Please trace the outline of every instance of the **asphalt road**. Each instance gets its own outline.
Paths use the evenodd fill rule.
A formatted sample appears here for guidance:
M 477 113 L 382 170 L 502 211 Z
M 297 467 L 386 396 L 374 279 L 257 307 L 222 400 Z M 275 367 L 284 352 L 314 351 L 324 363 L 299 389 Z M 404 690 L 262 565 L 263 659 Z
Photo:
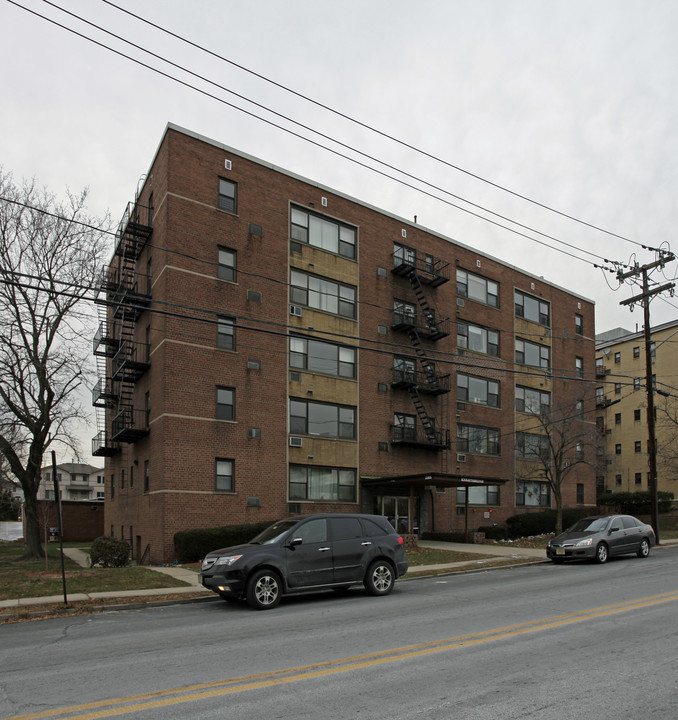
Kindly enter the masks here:
M 640 717 L 675 720 L 678 691 L 678 548 L 656 548 L 648 559 L 620 558 L 605 564 L 539 565 L 399 582 L 391 597 L 371 598 L 358 588 L 345 595 L 327 594 L 287 599 L 274 611 L 254 612 L 244 605 L 210 602 L 5 625 L 0 628 L 0 718 L 46 718 L 67 720 L 124 717 L 136 720 L 306 718 L 329 720 L 355 718 L 487 720 L 536 718 L 548 720 L 590 717 L 599 720 Z

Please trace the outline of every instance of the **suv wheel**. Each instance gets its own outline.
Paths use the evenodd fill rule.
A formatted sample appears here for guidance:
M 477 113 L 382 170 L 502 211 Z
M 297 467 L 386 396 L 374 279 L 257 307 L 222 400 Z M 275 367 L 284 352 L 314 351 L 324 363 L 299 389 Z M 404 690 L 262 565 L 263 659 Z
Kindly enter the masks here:
M 263 569 L 253 573 L 248 580 L 246 590 L 246 599 L 248 603 L 253 609 L 258 610 L 272 609 L 278 605 L 280 601 L 282 593 L 282 587 L 280 578 L 275 572 L 267 569 Z
M 393 568 L 389 562 L 384 560 L 379 560 L 373 562 L 369 567 L 365 576 L 364 585 L 368 593 L 375 596 L 384 595 L 390 593 L 393 588 L 395 579 Z

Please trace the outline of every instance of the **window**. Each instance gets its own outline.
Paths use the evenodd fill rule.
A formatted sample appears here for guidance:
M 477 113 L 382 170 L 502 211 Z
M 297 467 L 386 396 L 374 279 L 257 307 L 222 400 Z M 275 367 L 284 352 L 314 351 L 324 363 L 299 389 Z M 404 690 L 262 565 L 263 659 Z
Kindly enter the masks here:
M 515 391 L 515 406 L 516 411 L 538 415 L 548 412 L 550 408 L 550 393 L 526 387 L 516 386 Z
M 621 394 L 621 383 L 615 383 L 614 388 L 615 395 L 616 394 Z
M 548 437 L 540 434 L 523 432 L 516 432 L 516 456 L 523 459 L 544 462 L 550 461 L 551 454 Z
M 635 441 L 634 444 L 634 452 L 637 453 L 641 453 L 642 451 L 642 441 Z
M 584 504 L 584 483 L 577 483 L 576 488 L 576 500 L 577 504 Z
M 466 493 L 468 493 L 468 504 L 477 505 L 499 505 L 499 486 L 495 485 L 489 486 L 480 486 L 458 487 L 456 490 L 456 501 L 457 505 L 466 505 Z
M 457 426 L 457 447 L 460 452 L 466 452 L 475 454 L 494 455 L 500 455 L 500 433 L 499 429 L 461 424 Z
M 291 337 L 290 342 L 290 367 L 347 378 L 355 378 L 356 374 L 355 349 L 350 347 L 342 346 L 327 342 L 296 337 Z
M 620 364 L 621 362 L 621 353 L 619 352 L 615 352 L 614 357 L 614 363 L 616 364 Z
M 515 359 L 516 363 L 545 369 L 549 369 L 550 365 L 550 348 L 524 340 L 515 339 Z
M 292 206 L 290 222 L 290 236 L 292 240 L 320 248 L 339 255 L 352 259 L 356 257 L 356 228 L 313 214 Z
M 640 357 L 640 348 L 639 346 L 635 346 L 633 349 L 633 358 L 635 359 L 639 359 Z
M 290 299 L 292 303 L 328 312 L 350 318 L 355 318 L 355 288 L 322 278 L 306 274 L 292 269 L 291 276 Z
M 289 500 L 317 500 L 351 502 L 356 502 L 356 469 L 295 465 L 290 465 L 289 472 Z
M 130 488 L 134 488 L 134 466 L 132 465 L 130 466 L 129 479 L 129 484 Z
M 579 378 L 583 378 L 584 371 L 583 370 L 583 358 L 579 357 L 575 357 L 575 365 L 576 377 Z
M 416 307 L 410 303 L 396 299 L 394 299 L 394 324 L 409 324 L 416 325 Z
M 111 473 L 110 492 L 110 497 L 112 501 L 115 497 L 115 475 Z
M 235 321 L 233 318 L 219 317 L 217 325 L 217 347 L 224 349 L 235 350 Z
M 575 457 L 577 461 L 583 461 L 584 459 L 584 446 L 583 442 L 580 441 L 576 443 L 575 452 Z
M 458 347 L 494 356 L 499 356 L 499 331 L 491 330 L 467 323 L 457 322 L 457 343 Z
M 410 358 L 394 357 L 394 381 L 400 383 L 404 382 L 413 384 L 416 383 L 417 378 L 416 361 Z
M 124 489 L 125 485 L 125 474 L 124 470 L 120 470 L 120 481 L 119 485 L 120 489 Z
M 215 488 L 217 491 L 234 492 L 234 461 L 229 459 L 216 459 L 216 473 Z
M 641 410 L 639 409 L 635 409 L 634 412 L 634 422 L 639 422 L 641 419 Z
M 409 265 L 413 267 L 416 265 L 416 251 L 413 249 L 395 242 L 393 256 L 394 266 L 397 267 L 403 264 Z
M 416 440 L 416 431 L 415 416 L 402 413 L 394 413 L 394 440 L 399 441 L 412 441 Z
M 635 485 L 641 485 L 642 483 L 642 473 L 640 472 L 636 472 L 635 475 L 634 479 Z
M 499 303 L 499 288 L 498 283 L 462 270 L 456 270 L 457 295 L 484 303 L 493 307 L 498 307 Z
M 639 378 L 634 378 L 633 384 L 634 390 L 639 390 L 641 386 L 641 379 Z
M 548 483 L 533 482 L 530 481 L 526 482 L 516 482 L 516 505 L 521 506 L 550 507 L 551 503 L 550 496 L 550 487 Z
M 457 376 L 457 384 L 458 394 L 457 398 L 459 401 L 495 407 L 499 407 L 499 383 L 481 378 L 459 373 Z
M 290 399 L 290 434 L 306 434 L 355 440 L 355 407 L 344 406 L 294 399 Z
M 219 187 L 218 208 L 224 210 L 234 213 L 236 212 L 236 195 L 237 185 L 233 182 L 220 178 L 219 181 Z
M 579 335 L 583 335 L 583 316 L 579 314 L 575 314 L 575 333 Z
M 617 486 L 621 486 L 622 484 L 622 475 L 620 474 L 616 474 L 615 477 L 615 485 Z
M 546 302 L 517 290 L 514 292 L 515 304 L 515 315 L 540 324 L 546 326 L 550 326 L 550 304 Z
M 218 253 L 218 278 L 224 280 L 235 282 L 236 280 L 236 252 L 219 246 Z
M 615 413 L 615 425 L 621 425 L 621 413 Z
M 622 453 L 622 448 L 621 444 L 617 443 L 619 444 L 615 444 L 615 454 L 617 455 L 621 455 Z
M 150 488 L 150 460 L 145 460 L 144 463 L 144 492 L 149 492 Z
M 217 419 L 224 420 L 234 420 L 234 403 L 235 391 L 233 388 L 223 387 L 217 387 L 216 412 Z

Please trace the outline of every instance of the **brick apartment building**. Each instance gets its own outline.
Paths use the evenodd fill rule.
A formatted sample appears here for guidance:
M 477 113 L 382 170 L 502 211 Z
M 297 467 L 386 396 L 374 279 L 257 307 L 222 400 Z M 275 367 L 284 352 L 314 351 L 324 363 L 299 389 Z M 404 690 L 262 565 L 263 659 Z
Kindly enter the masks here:
M 182 529 L 261 521 L 315 511 L 362 511 L 386 514 L 401 532 L 473 530 L 527 510 L 551 506 L 552 499 L 545 483 L 521 480 L 520 466 L 531 461 L 518 438 L 532 427 L 527 409 L 577 401 L 592 423 L 595 412 L 594 309 L 592 302 L 424 228 L 176 126 L 168 125 L 142 187 L 121 221 L 113 257 L 99 294 L 101 325 L 93 343 L 101 377 L 92 397 L 100 418 L 92 454 L 106 458 L 105 532 L 129 540 L 136 558 L 158 563 L 172 558 L 174 533 Z M 577 465 L 564 487 L 564 504 L 595 504 L 595 472 L 589 465 Z

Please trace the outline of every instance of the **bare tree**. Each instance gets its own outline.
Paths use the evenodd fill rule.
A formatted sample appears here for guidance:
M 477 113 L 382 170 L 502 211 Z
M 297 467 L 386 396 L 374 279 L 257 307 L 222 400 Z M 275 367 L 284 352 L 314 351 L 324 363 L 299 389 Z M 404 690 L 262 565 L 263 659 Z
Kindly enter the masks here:
M 555 502 L 556 516 L 556 534 L 563 530 L 562 516 L 563 506 L 563 486 L 570 476 L 577 475 L 582 465 L 594 466 L 597 455 L 598 435 L 595 424 L 589 420 L 584 410 L 584 400 L 575 400 L 570 403 L 560 404 L 557 409 L 542 405 L 532 408 L 526 407 L 525 411 L 529 413 L 529 421 L 516 434 L 517 462 L 516 481 L 526 483 L 547 483 Z
M 659 390 L 658 394 L 662 396 L 661 401 L 657 398 L 656 403 L 657 417 L 656 426 L 658 473 L 666 483 L 675 482 L 678 477 L 678 397 Z
M 37 498 L 43 457 L 48 448 L 56 443 L 69 447 L 77 454 L 77 444 L 72 433 L 72 422 L 83 416 L 79 391 L 84 381 L 90 350 L 92 311 L 86 301 L 101 270 L 107 249 L 104 222 L 87 217 L 85 210 L 87 190 L 76 196 L 69 193 L 67 202 L 60 203 L 53 196 L 29 183 L 18 186 L 0 168 L 0 450 L 25 493 L 26 557 L 42 557 Z

